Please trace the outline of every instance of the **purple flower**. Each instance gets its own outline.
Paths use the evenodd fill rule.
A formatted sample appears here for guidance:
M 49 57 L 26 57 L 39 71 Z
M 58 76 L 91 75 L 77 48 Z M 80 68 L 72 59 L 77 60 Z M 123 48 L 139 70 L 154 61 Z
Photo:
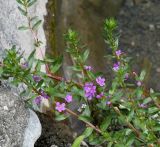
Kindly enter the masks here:
M 38 105 L 41 103 L 42 99 L 42 97 L 41 96 L 37 96 L 34 100 L 34 102 Z
M 120 50 L 116 50 L 118 51 L 115 51 L 116 56 L 118 56 L 119 57 L 122 53 L 122 51 Z
M 70 103 L 71 101 L 72 103 L 72 95 L 71 94 L 67 94 L 65 98 L 66 102 Z
M 136 85 L 137 83 L 137 86 L 141 87 L 140 86 L 142 85 L 141 81 L 137 81 Z
M 85 65 L 84 68 L 86 70 L 91 71 L 92 69 L 92 67 L 90 66 Z
M 114 64 L 113 69 L 116 73 L 119 69 L 120 67 L 120 62 L 118 62 Z
M 42 78 L 41 77 L 37 75 L 33 75 L 33 78 L 35 82 L 40 82 Z
M 139 104 L 139 107 L 142 108 L 147 108 L 147 105 L 143 104 Z
M 109 107 L 112 103 L 110 101 L 107 101 L 106 103 Z
M 85 93 L 85 97 L 89 98 L 87 99 L 90 100 L 95 96 L 96 92 L 96 86 L 91 82 L 87 83 L 85 83 L 84 88 Z
M 24 62 L 26 63 L 21 64 L 21 67 L 24 69 L 28 68 L 29 64 L 28 66 L 28 62 Z
M 96 78 L 96 81 L 99 86 L 103 87 L 105 84 L 105 78 L 103 78 L 99 76 L 99 77 Z
M 59 112 L 65 111 L 66 107 L 65 109 L 65 103 L 56 102 L 56 106 L 55 109 Z
M 99 99 L 103 97 L 104 95 L 104 93 L 102 91 L 100 94 L 95 97 L 98 99 Z
M 41 95 L 42 96 L 46 99 L 49 99 L 51 97 L 42 90 L 40 91 Z

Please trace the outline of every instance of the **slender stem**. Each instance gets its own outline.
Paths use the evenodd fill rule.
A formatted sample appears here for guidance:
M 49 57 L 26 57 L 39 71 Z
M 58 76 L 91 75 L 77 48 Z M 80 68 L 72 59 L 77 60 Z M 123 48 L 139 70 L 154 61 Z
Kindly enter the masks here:
M 141 136 L 141 132 L 140 134 L 139 130 L 136 129 L 131 123 L 126 120 L 125 121 L 126 123 L 129 128 L 133 130 L 132 131 L 137 135 L 135 136 L 140 137 Z M 119 109 L 117 108 L 119 107 L 113 107 L 114 110 L 118 115 L 123 116 Z
M 91 123 L 83 120 L 81 120 L 85 123 L 87 123 L 85 124 L 92 128 L 97 132 L 101 134 L 102 134 L 102 131 Z M 69 109 L 67 108 L 66 107 L 66 112 L 67 112 L 72 115 L 76 117 L 77 118 L 79 118 L 78 114 L 77 114 Z
M 29 15 L 28 14 L 28 10 L 27 6 L 25 7 L 27 15 L 26 18 L 27 16 L 28 26 L 33 36 L 35 43 L 38 43 L 39 40 L 38 39 L 37 33 L 33 30 L 31 23 L 31 19 Z M 49 68 L 48 64 L 45 64 L 47 73 L 51 73 L 49 72 Z M 45 57 L 43 53 L 41 48 L 38 49 L 40 50 L 43 60 Z

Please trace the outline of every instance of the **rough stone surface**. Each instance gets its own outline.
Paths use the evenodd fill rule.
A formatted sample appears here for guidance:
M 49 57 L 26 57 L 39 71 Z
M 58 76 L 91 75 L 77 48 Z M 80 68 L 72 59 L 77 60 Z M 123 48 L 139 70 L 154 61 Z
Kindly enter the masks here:
M 41 133 L 41 125 L 38 118 L 34 112 L 30 110 L 29 112 L 27 108 L 25 108 L 25 104 L 23 102 L 21 98 L 17 97 L 17 95 L 12 92 L 8 87 L 2 87 L 1 85 L 0 90 L 0 147 L 34 147 L 34 144 L 36 140 L 37 140 Z
M 25 17 L 21 15 L 21 14 L 17 8 L 18 4 L 17 4 L 16 0 L 0 0 L 0 21 L 1 19 L 0 28 L 0 51 L 5 49 L 6 48 L 11 48 L 13 44 L 14 45 L 18 45 L 17 46 L 22 48 L 23 51 L 24 49 L 27 56 L 33 49 L 33 37 L 30 31 L 19 31 L 18 28 L 20 26 L 27 23 Z M 43 16 L 46 15 L 46 6 L 45 6 L 48 0 L 38 0 L 35 5 L 31 7 L 30 11 L 31 13 L 31 15 L 35 15 L 39 16 L 40 19 L 43 20 Z M 45 49 L 46 41 L 44 33 L 43 26 L 41 26 L 38 31 L 38 35 L 39 39 L 43 42 L 42 49 L 44 53 L 45 51 Z
M 23 102 L 15 95 L 11 92 L 10 93 L 10 89 L 2 87 L 0 87 L 0 147 L 14 147 L 12 146 L 21 147 L 22 145 L 24 135 L 24 131 L 27 125 L 27 120 L 29 116 L 29 114 L 27 110 L 26 110 Z

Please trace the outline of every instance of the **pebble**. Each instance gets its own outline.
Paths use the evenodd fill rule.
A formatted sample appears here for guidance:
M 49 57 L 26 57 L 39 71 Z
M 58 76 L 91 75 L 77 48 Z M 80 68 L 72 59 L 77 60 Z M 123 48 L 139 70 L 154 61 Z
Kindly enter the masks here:
M 160 47 L 160 42 L 157 42 L 157 46 Z
M 154 31 L 155 30 L 155 26 L 153 24 L 149 24 L 149 29 L 150 31 Z
M 135 42 L 133 40 L 131 43 L 132 46 L 135 46 Z
M 56 145 L 51 145 L 51 147 L 59 147 Z
M 155 70 L 159 73 L 160 73 L 160 67 Z
M 160 23 L 157 23 L 156 28 L 159 29 L 160 29 Z

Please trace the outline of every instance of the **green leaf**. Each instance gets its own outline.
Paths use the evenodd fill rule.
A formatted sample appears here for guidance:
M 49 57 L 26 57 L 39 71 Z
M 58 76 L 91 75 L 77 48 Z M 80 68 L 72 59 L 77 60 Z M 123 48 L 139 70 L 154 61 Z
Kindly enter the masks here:
M 147 98 L 145 98 L 143 102 L 143 104 L 146 104 L 152 101 L 153 100 L 149 97 Z
M 28 5 L 28 7 L 30 7 L 36 2 L 38 1 L 36 0 L 32 0 Z
M 20 7 L 18 7 L 18 8 L 22 15 L 27 16 L 27 12 L 23 9 Z
M 83 134 L 85 137 L 85 138 L 89 137 L 92 133 L 93 132 L 93 128 L 89 127 L 87 127 L 84 132 Z
M 131 134 L 128 138 L 127 136 L 127 142 L 126 147 L 131 147 L 135 139 L 135 135 Z
M 144 80 L 146 74 L 147 73 L 143 70 L 140 75 L 139 80 L 142 81 Z
M 36 51 L 37 50 L 33 50 L 29 56 L 28 59 L 28 61 L 32 59 L 32 57 L 33 59 Z
M 24 5 L 23 1 L 21 0 L 16 0 L 19 4 Z
M 19 29 L 17 30 L 28 30 L 30 28 L 26 26 L 21 26 L 17 28 Z
M 38 18 L 38 16 L 35 16 L 31 18 L 30 21 L 32 22 L 37 20 Z
M 107 117 L 106 117 L 104 121 L 101 123 L 100 128 L 103 132 L 104 131 L 107 129 L 111 122 L 112 118 L 111 116 Z
M 113 143 L 114 142 L 109 142 L 107 146 L 108 147 L 112 147 Z
M 37 21 L 33 26 L 32 29 L 35 30 L 38 28 L 42 21 L 43 20 L 41 20 Z
M 66 119 L 67 118 L 69 117 L 66 115 L 61 114 L 57 114 L 55 118 L 56 121 L 61 121 Z
M 88 49 L 84 51 L 82 59 L 83 59 L 83 63 L 84 62 L 88 59 L 89 54 L 89 50 Z
M 148 113 L 153 114 L 151 113 L 155 113 L 159 111 L 159 108 L 155 107 L 152 107 L 148 109 Z
M 100 136 L 95 135 L 97 134 L 93 134 L 89 136 L 89 141 L 90 145 L 99 145 L 105 142 L 106 140 L 105 141 L 104 137 Z
M 83 141 L 85 137 L 86 136 L 82 135 L 78 137 L 77 137 L 72 146 L 73 147 L 80 147 L 82 141 Z
M 54 73 L 55 73 L 59 70 L 62 65 L 63 56 L 62 58 L 62 56 L 56 59 L 56 60 L 51 67 L 51 72 Z
M 129 122 L 134 118 L 134 113 L 135 115 L 134 110 L 130 110 L 132 111 L 128 114 L 127 119 Z
M 83 121 L 85 122 L 89 122 L 93 119 L 91 117 L 83 115 L 80 115 L 78 119 Z

